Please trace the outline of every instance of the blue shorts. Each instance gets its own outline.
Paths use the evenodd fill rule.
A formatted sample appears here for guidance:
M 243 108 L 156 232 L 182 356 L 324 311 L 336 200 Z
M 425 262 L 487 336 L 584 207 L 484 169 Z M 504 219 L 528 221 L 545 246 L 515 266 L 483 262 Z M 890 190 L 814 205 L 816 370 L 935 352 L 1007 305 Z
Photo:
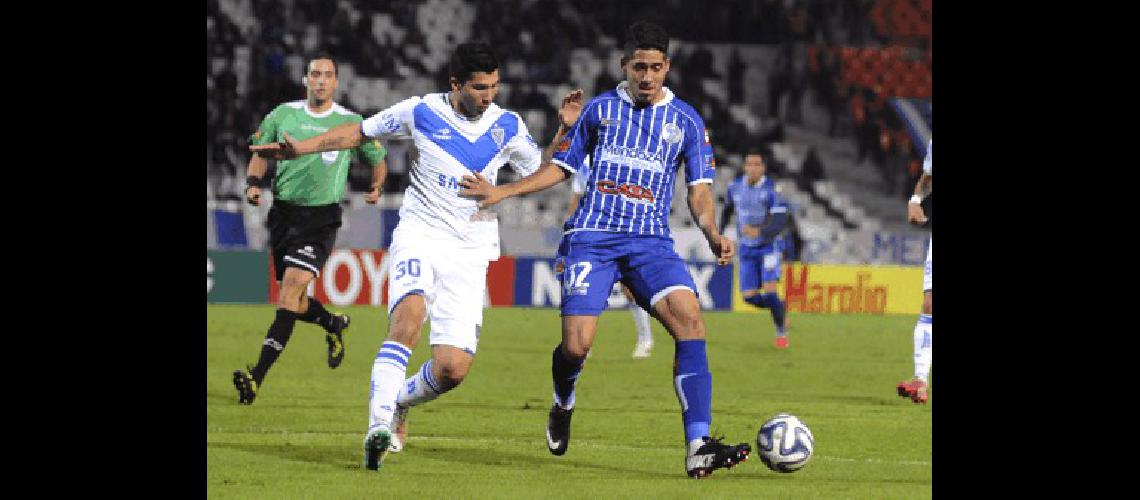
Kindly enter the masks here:
M 616 281 L 621 281 L 630 289 L 638 305 L 649 312 L 654 304 L 673 290 L 684 288 L 696 293 L 697 288 L 683 260 L 674 250 L 673 240 L 668 237 L 597 231 L 579 231 L 564 235 L 558 250 L 556 269 L 561 269 L 562 296 L 561 315 L 575 315 L 598 316 L 606 309 L 611 290 Z
M 757 290 L 762 288 L 762 284 L 780 280 L 782 255 L 780 245 L 774 244 L 760 246 L 740 245 L 740 287 L 741 291 Z

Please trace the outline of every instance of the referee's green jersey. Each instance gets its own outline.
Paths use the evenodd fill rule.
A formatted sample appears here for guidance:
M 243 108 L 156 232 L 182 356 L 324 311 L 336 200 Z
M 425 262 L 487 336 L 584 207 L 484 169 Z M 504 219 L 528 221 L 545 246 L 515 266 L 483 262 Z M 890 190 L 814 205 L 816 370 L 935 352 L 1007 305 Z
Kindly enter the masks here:
M 290 160 L 282 160 L 277 163 L 274 192 L 274 198 L 303 206 L 325 205 L 339 203 L 344 193 L 352 153 L 360 153 L 371 167 L 385 157 L 386 149 L 377 140 L 369 140 L 353 150 L 340 150 L 299 156 Z M 251 144 L 260 145 L 283 141 L 285 132 L 298 141 L 313 137 L 345 123 L 360 123 L 364 118 L 335 103 L 323 113 L 311 113 L 303 99 L 279 105 L 263 120 L 258 130 L 250 139 Z

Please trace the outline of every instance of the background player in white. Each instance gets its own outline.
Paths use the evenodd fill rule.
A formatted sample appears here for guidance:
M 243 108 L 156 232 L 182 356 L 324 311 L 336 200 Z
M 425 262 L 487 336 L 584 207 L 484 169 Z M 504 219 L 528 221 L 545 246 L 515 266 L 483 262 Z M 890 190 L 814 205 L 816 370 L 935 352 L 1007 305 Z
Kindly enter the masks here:
M 638 337 L 632 357 L 637 358 L 649 358 L 653 347 L 653 340 L 649 313 L 638 305 L 634 299 L 632 293 L 626 285 L 620 284 L 621 291 L 629 301 L 629 306 L 637 332 Z M 571 184 L 572 194 L 570 199 L 566 217 L 570 218 L 577 209 L 582 195 L 586 190 L 586 185 L 588 174 L 576 173 L 572 177 Z
M 546 428 L 547 449 L 554 455 L 565 455 L 569 445 L 576 384 L 597 331 L 598 316 L 604 311 L 614 283 L 620 279 L 631 288 L 639 305 L 653 313 L 675 339 L 675 356 L 672 382 L 680 405 L 685 439 L 684 469 L 689 477 L 701 478 L 744 461 L 752 449 L 747 442 L 731 445 L 710 436 L 712 381 L 706 349 L 705 327 L 691 274 L 673 247 L 668 218 L 677 171 L 683 162 L 690 210 L 720 265 L 728 264 L 736 252 L 734 242 L 717 231 L 711 185 L 715 173 L 712 147 L 703 121 L 695 109 L 674 96 L 663 84 L 670 67 L 667 33 L 657 24 L 637 21 L 627 29 L 621 66 L 626 79 L 615 89 L 594 97 L 582 110 L 580 117 L 559 144 L 551 161 L 534 173 L 512 184 L 496 186 L 477 172 L 464 176 L 462 194 L 481 200 L 480 206 L 491 206 L 505 198 L 545 189 L 581 170 L 587 153 L 591 158 L 587 189 L 574 216 L 568 221 L 559 252 L 566 265 L 562 280 L 562 341 L 551 353 L 554 398 Z
M 450 92 L 409 98 L 367 119 L 359 126 L 339 127 L 305 141 L 287 141 L 254 149 L 268 155 L 291 156 L 353 147 L 371 137 L 412 138 L 415 145 L 409 171 L 410 179 L 389 253 L 389 333 L 373 364 L 370 398 L 369 425 L 364 441 L 365 468 L 377 471 L 390 448 L 400 449 L 404 440 L 394 443 L 393 432 L 405 427 L 407 408 L 433 400 L 461 383 L 471 367 L 481 329 L 488 262 L 499 258 L 499 233 L 495 214 L 479 210 L 475 201 L 458 197 L 459 179 L 466 173 L 477 172 L 494 182 L 499 168 L 507 162 L 522 176 L 535 172 L 544 157 L 519 116 L 492 103 L 499 89 L 498 61 L 486 43 L 460 43 L 449 61 Z M 420 327 L 430 317 L 432 356 L 412 377 L 405 379 L 407 361 L 419 339 Z M 580 107 L 580 92 L 563 98 L 563 108 Z M 559 139 L 576 114 L 555 135 Z
M 899 383 L 896 387 L 899 397 L 908 397 L 915 403 L 926 403 L 928 399 L 928 381 L 932 360 L 932 237 L 931 235 L 923 276 L 923 299 L 922 312 L 914 330 L 914 377 Z M 924 224 L 928 220 L 921 205 L 925 197 L 932 192 L 932 139 L 928 144 L 923 164 L 923 173 L 916 184 L 915 191 L 908 204 L 908 221 L 915 224 Z

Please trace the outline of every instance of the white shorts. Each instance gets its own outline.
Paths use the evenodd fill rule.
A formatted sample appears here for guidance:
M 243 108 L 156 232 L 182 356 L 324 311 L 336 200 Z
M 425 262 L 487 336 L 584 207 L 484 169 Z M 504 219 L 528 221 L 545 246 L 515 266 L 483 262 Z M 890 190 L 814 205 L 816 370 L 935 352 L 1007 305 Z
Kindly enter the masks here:
M 932 237 L 928 249 L 928 254 L 925 263 L 923 275 L 923 290 L 924 292 L 932 290 Z
M 426 299 L 427 313 L 425 320 L 430 320 L 430 345 L 449 345 L 475 355 L 483 317 L 488 260 L 476 252 L 465 249 L 457 249 L 444 242 L 395 237 L 389 252 L 388 289 L 388 312 L 390 317 L 395 306 L 410 294 L 420 294 Z

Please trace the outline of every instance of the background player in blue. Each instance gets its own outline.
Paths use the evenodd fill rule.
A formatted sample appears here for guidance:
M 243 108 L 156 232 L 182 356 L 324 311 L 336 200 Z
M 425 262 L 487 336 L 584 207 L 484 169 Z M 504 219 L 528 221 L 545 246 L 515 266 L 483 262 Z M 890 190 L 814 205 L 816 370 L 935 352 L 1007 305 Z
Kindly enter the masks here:
M 729 186 L 719 228 L 722 233 L 733 213 L 737 211 L 737 228 L 739 237 L 740 253 L 739 264 L 741 289 L 744 300 L 750 304 L 770 309 L 776 332 L 776 348 L 781 349 L 788 347 L 785 306 L 777 294 L 777 286 L 780 278 L 783 243 L 781 233 L 787 222 L 788 207 L 779 195 L 773 180 L 765 176 L 766 166 L 759 151 L 751 149 L 744 158 L 744 175 L 738 178 Z
M 692 277 L 674 249 L 667 222 L 678 166 L 684 161 L 689 207 L 719 264 L 727 264 L 735 254 L 735 242 L 719 234 L 711 185 L 714 174 L 712 148 L 702 119 L 692 107 L 676 98 L 663 84 L 669 69 L 668 36 L 659 25 L 637 22 L 628 28 L 621 65 L 626 78 L 617 88 L 591 99 L 550 160 L 534 173 L 511 184 L 495 186 L 478 173 L 464 176 L 461 194 L 479 199 L 480 206 L 491 206 L 505 198 L 542 190 L 561 182 L 582 168 L 586 154 L 591 158 L 586 189 L 573 216 L 566 223 L 559 254 L 563 260 L 562 341 L 552 352 L 554 399 L 546 430 L 548 449 L 557 456 L 567 452 L 575 397 L 574 387 L 597 331 L 598 320 L 615 281 L 620 280 L 632 290 L 637 303 L 655 316 L 675 340 L 674 386 L 681 408 L 686 443 L 685 468 L 689 477 L 704 478 L 720 467 L 730 467 L 748 458 L 749 444 L 728 445 L 710 436 L 712 383 L 705 346 L 706 333 Z

